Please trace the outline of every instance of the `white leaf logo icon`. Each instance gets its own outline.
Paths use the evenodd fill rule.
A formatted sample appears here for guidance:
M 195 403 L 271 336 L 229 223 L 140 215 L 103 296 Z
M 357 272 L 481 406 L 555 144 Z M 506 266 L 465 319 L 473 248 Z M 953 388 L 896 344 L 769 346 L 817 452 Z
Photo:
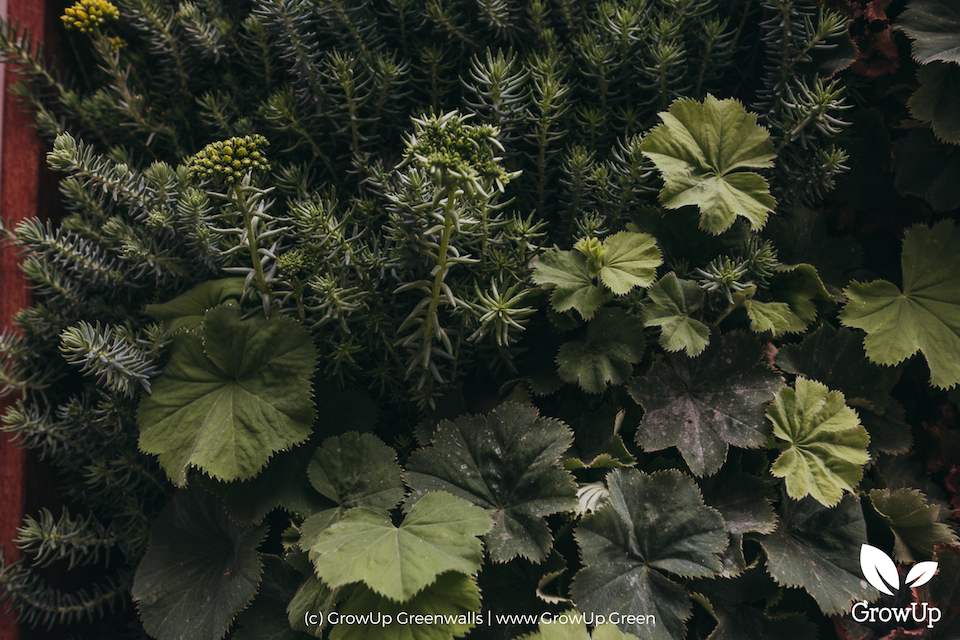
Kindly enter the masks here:
M 911 568 L 906 577 L 905 582 L 907 586 L 912 588 L 921 586 L 929 582 L 934 576 L 938 567 L 938 563 L 934 561 L 919 562 Z
M 881 592 L 891 596 L 895 595 L 890 586 L 895 590 L 900 590 L 899 575 L 894 561 L 881 550 L 868 544 L 861 544 L 860 560 L 862 572 L 866 580 L 873 586 Z M 926 574 L 921 573 L 921 577 Z

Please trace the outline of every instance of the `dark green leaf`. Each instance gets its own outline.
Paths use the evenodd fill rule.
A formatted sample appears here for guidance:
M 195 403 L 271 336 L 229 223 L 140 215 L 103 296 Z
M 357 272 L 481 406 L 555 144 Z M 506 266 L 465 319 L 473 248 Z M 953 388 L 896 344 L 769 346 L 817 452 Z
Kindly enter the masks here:
M 728 445 L 754 449 L 764 444 L 770 431 L 763 418 L 766 405 L 783 384 L 781 377 L 761 363 L 762 347 L 756 340 L 745 334 L 736 333 L 724 336 L 696 359 L 672 354 L 655 364 L 647 376 L 632 381 L 628 386 L 631 396 L 644 407 L 645 415 L 636 436 L 638 445 L 650 451 L 676 446 L 693 472 L 698 476 L 711 475 L 719 469 L 726 458 Z
M 960 544 L 956 534 L 947 524 L 940 522 L 940 507 L 934 504 L 929 504 L 925 496 L 919 490 L 911 489 L 873 489 L 869 495 L 871 503 L 893 532 L 895 541 L 893 550 L 895 558 L 901 563 L 912 562 L 931 557 L 936 546 L 943 545 L 953 545 Z
M 845 612 L 854 600 L 874 600 L 879 593 L 864 582 L 859 562 L 860 546 L 867 542 L 866 527 L 859 499 L 853 495 L 846 495 L 837 506 L 830 508 L 825 507 L 812 498 L 806 498 L 799 502 L 783 498 L 779 512 L 779 525 L 774 533 L 761 537 L 760 541 L 766 552 L 768 570 L 778 583 L 785 586 L 803 588 L 815 599 L 825 614 L 833 615 Z
M 917 196 L 922 198 L 935 209 L 939 211 L 949 211 L 960 206 L 960 148 L 954 145 L 943 144 L 936 141 L 931 130 L 927 128 L 914 129 L 896 142 L 894 155 L 896 175 L 895 186 L 898 192 Z
M 588 324 L 585 340 L 565 343 L 560 348 L 557 359 L 560 377 L 567 382 L 576 383 L 588 393 L 601 393 L 608 384 L 617 385 L 626 381 L 632 373 L 632 366 L 642 358 L 644 349 L 643 329 L 639 321 L 618 309 L 603 309 Z
M 336 604 L 345 591 L 349 592 L 351 588 L 343 589 L 330 589 L 313 574 L 304 576 L 298 588 L 287 606 L 287 619 L 289 627 L 319 638 L 325 626 L 321 625 L 308 625 L 304 614 L 322 615 L 325 622 L 329 613 L 334 610 Z
M 280 507 L 290 513 L 308 516 L 330 505 L 306 483 L 307 467 L 313 452 L 313 447 L 305 445 L 278 454 L 272 458 L 265 469 L 257 476 L 249 480 L 226 483 L 211 481 L 204 485 L 224 500 L 224 505 L 233 520 L 242 526 L 261 522 L 270 511 Z
M 180 330 L 197 331 L 202 323 L 206 311 L 225 303 L 229 300 L 239 300 L 243 292 L 243 278 L 228 278 L 219 280 L 203 282 L 189 291 L 166 303 L 146 306 L 147 314 L 162 322 L 166 331 L 173 332 Z
M 617 468 L 634 465 L 637 461 L 626 448 L 619 433 L 625 412 L 612 405 L 603 405 L 599 410 L 584 415 L 579 427 L 575 429 L 575 445 L 568 451 L 564 461 L 564 468 L 571 471 L 586 468 Z
M 385 514 L 396 506 L 404 494 L 404 487 L 395 451 L 370 434 L 347 433 L 343 435 L 327 438 L 314 455 L 308 467 L 308 475 L 313 488 L 343 509 L 362 507 Z
M 765 534 L 773 533 L 776 523 L 776 517 L 771 502 L 771 489 L 769 485 L 756 476 L 723 468 L 715 477 L 702 479 L 699 484 L 706 504 L 718 510 L 724 519 L 727 531 L 733 534 L 760 533 Z
M 414 490 L 414 498 L 433 491 L 446 491 L 487 510 L 493 519 L 493 529 L 485 538 L 488 553 L 495 561 L 504 562 L 519 555 L 537 561 L 544 559 L 552 544 L 552 535 L 543 517 L 560 511 L 571 510 L 576 507 L 576 484 L 572 476 L 558 466 L 559 458 L 572 442 L 572 434 L 561 422 L 539 417 L 535 408 L 509 403 L 500 406 L 486 416 L 463 416 L 454 421 L 442 421 L 434 435 L 432 446 L 413 453 L 406 466 L 407 482 Z
M 132 590 L 145 630 L 159 640 L 218 640 L 224 636 L 238 613 L 253 599 L 260 581 L 261 563 L 257 549 L 266 534 L 266 526 L 247 529 L 239 527 L 230 520 L 216 499 L 195 486 L 178 493 L 153 524 L 148 549 L 138 567 Z
M 859 271 L 863 258 L 863 250 L 853 238 L 830 236 L 822 214 L 815 210 L 797 206 L 780 206 L 776 217 L 771 219 L 764 231 L 764 235 L 772 240 L 777 249 L 779 258 L 784 263 L 808 263 L 813 265 L 833 299 L 843 299 L 842 290 Z M 894 190 L 885 176 L 885 184 L 889 190 Z M 892 157 L 892 144 L 888 155 Z
M 706 504 L 718 510 L 724 519 L 729 538 L 728 548 L 723 555 L 724 568 L 721 577 L 732 578 L 740 575 L 748 568 L 743 549 L 744 534 L 755 533 L 769 534 L 775 529 L 776 517 L 771 502 L 771 487 L 759 478 L 735 469 L 735 465 L 727 463 L 716 476 L 700 480 L 700 485 Z
M 899 25 L 913 40 L 913 57 L 922 64 L 937 60 L 960 64 L 960 7 L 952 0 L 912 0 L 898 20 Z
M 278 557 L 262 555 L 264 571 L 259 591 L 252 605 L 237 616 L 237 629 L 232 636 L 233 640 L 296 640 L 309 637 L 291 628 L 286 609 L 297 590 L 302 576 L 295 569 Z
M 692 609 L 690 598 L 683 588 L 666 576 L 667 572 L 684 577 L 701 577 L 716 575 L 723 569 L 719 555 L 726 548 L 727 538 L 722 517 L 714 510 L 706 507 L 693 480 L 677 471 L 664 471 L 649 475 L 633 469 L 618 469 L 607 475 L 610 494 L 610 502 L 594 513 L 584 517 L 575 534 L 580 548 L 584 566 L 573 581 L 572 594 L 581 611 L 608 614 L 614 612 L 636 612 L 655 616 L 656 625 L 638 624 L 623 625 L 621 629 L 645 640 L 677 640 L 685 637 L 684 624 Z
M 900 369 L 873 365 L 866 357 L 860 336 L 855 332 L 846 328 L 835 329 L 825 324 L 806 337 L 801 343 L 783 346 L 776 355 L 776 364 L 785 371 L 819 381 L 831 388 L 843 392 L 848 405 L 860 408 L 868 408 L 880 413 L 885 412 L 894 401 L 889 395 L 900 376 Z
M 915 117 L 931 124 L 934 132 L 940 141 L 955 144 L 960 143 L 960 65 L 940 62 L 932 62 L 918 69 L 918 77 L 920 86 L 909 100 L 910 110 Z M 958 47 L 960 47 L 960 38 L 958 38 Z
M 141 401 L 138 412 L 141 451 L 158 455 L 161 465 L 175 484 L 181 486 L 186 483 L 188 469 L 193 466 L 220 480 L 246 479 L 257 475 L 273 454 L 307 439 L 311 433 L 314 417 L 310 380 L 317 358 L 309 333 L 294 321 L 281 317 L 268 320 L 259 315 L 242 321 L 240 309 L 230 306 L 221 306 L 207 312 L 202 328 L 203 339 L 189 332 L 176 336 L 170 360 L 153 385 L 153 393 Z
M 717 619 L 717 625 L 706 640 L 818 640 L 817 627 L 800 614 L 770 616 L 763 608 L 766 604 L 777 597 L 778 587 L 761 568 L 755 568 L 733 581 L 717 579 L 695 583 L 691 586 L 705 601 L 708 610 Z

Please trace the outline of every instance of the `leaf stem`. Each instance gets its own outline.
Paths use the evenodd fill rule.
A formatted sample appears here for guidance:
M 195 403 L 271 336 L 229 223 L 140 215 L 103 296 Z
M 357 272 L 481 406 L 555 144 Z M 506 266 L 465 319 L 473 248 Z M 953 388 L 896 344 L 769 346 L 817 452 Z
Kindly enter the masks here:
M 229 190 L 230 198 L 240 211 L 243 217 L 246 230 L 248 248 L 250 252 L 254 274 L 254 285 L 256 290 L 260 295 L 266 317 L 269 317 L 269 311 L 271 300 L 260 258 L 255 226 L 255 217 L 249 208 L 246 200 L 242 195 L 240 185 L 233 185 Z
M 448 191 L 446 202 L 444 206 L 444 227 L 438 249 L 436 271 L 431 292 L 431 300 L 426 314 L 424 328 L 424 347 L 425 353 L 427 344 L 433 340 L 434 322 L 441 297 L 441 287 L 447 271 L 447 255 L 450 241 L 454 227 L 453 211 L 456 200 L 456 191 Z M 423 362 L 425 368 L 428 362 Z

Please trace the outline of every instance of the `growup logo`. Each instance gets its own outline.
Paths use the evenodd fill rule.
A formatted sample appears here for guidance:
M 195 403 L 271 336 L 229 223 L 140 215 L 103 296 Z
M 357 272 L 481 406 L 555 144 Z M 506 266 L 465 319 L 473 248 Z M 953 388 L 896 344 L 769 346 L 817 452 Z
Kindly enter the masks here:
M 941 609 L 922 603 L 912 602 L 910 606 L 901 608 L 871 606 L 866 601 L 855 603 L 852 610 L 852 617 L 857 623 L 872 622 L 907 622 L 910 618 L 916 623 L 925 623 L 931 629 L 942 617 Z M 862 573 L 866 581 L 882 593 L 895 597 L 901 588 L 900 577 L 895 562 L 884 551 L 864 543 L 861 547 L 860 560 Z M 908 573 L 902 586 L 906 588 L 919 587 L 929 582 L 936 573 L 939 563 L 932 561 L 916 563 Z

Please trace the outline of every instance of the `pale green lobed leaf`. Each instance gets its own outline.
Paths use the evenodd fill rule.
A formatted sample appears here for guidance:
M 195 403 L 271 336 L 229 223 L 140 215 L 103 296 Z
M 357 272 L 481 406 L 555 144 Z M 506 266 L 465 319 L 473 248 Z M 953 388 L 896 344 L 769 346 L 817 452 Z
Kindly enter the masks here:
M 482 561 L 481 542 L 479 538 L 490 530 L 493 524 L 489 516 L 481 509 L 448 493 L 436 492 L 425 495 L 412 507 L 401 525 L 397 527 L 383 514 L 361 507 L 348 510 L 339 522 L 322 531 L 311 551 L 319 555 L 319 561 L 315 563 L 317 574 L 327 585 L 334 588 L 361 581 L 379 594 L 398 602 L 410 599 L 425 587 L 434 583 L 440 574 L 453 571 L 469 575 L 479 571 Z
M 666 350 L 672 352 L 683 350 L 688 357 L 696 357 L 709 345 L 710 330 L 706 325 L 690 316 L 702 307 L 704 298 L 703 290 L 696 282 L 677 278 L 674 273 L 668 273 L 647 290 L 651 303 L 644 308 L 644 325 L 648 327 L 655 326 L 660 328 L 660 345 Z
M 615 294 L 619 296 L 626 294 L 635 287 L 649 287 L 654 280 L 656 267 L 662 265 L 662 255 L 653 237 L 647 234 L 623 231 L 606 238 L 603 242 L 604 251 L 599 276 L 602 282 Z
M 863 467 L 870 459 L 868 452 L 869 436 L 861 424 L 855 411 L 845 405 L 843 393 L 830 390 L 821 383 L 798 376 L 794 389 L 786 388 L 779 391 L 767 412 L 767 416 L 773 424 L 775 437 L 786 442 L 786 446 L 771 468 L 773 476 L 785 479 L 787 492 L 793 498 L 798 500 L 809 495 L 826 506 L 837 505 L 845 491 L 853 491 L 863 477 Z
M 919 350 L 927 360 L 931 374 L 931 384 L 939 388 L 950 388 L 960 382 L 960 359 L 954 356 L 960 352 L 960 253 L 956 249 L 960 244 L 960 232 L 954 222 L 945 219 L 930 228 L 920 225 L 909 228 L 905 236 L 901 261 L 903 273 L 903 292 L 894 284 L 882 280 L 865 284 L 853 283 L 844 291 L 849 299 L 839 317 L 844 325 L 864 330 L 867 334 L 864 343 L 867 355 L 874 362 L 885 365 L 898 364 Z
M 776 155 L 767 131 L 756 123 L 757 115 L 748 113 L 740 103 L 732 99 L 720 100 L 709 94 L 702 104 L 687 97 L 674 102 L 668 111 L 659 114 L 663 122 L 647 134 L 643 142 L 643 153 L 655 163 L 665 181 L 659 199 L 668 208 L 675 209 L 688 205 L 696 205 L 701 211 L 700 228 L 716 235 L 725 231 L 731 226 L 738 215 L 746 218 L 754 229 L 760 229 L 776 205 L 776 200 L 770 195 L 768 182 L 759 174 L 742 170 L 772 167 Z

